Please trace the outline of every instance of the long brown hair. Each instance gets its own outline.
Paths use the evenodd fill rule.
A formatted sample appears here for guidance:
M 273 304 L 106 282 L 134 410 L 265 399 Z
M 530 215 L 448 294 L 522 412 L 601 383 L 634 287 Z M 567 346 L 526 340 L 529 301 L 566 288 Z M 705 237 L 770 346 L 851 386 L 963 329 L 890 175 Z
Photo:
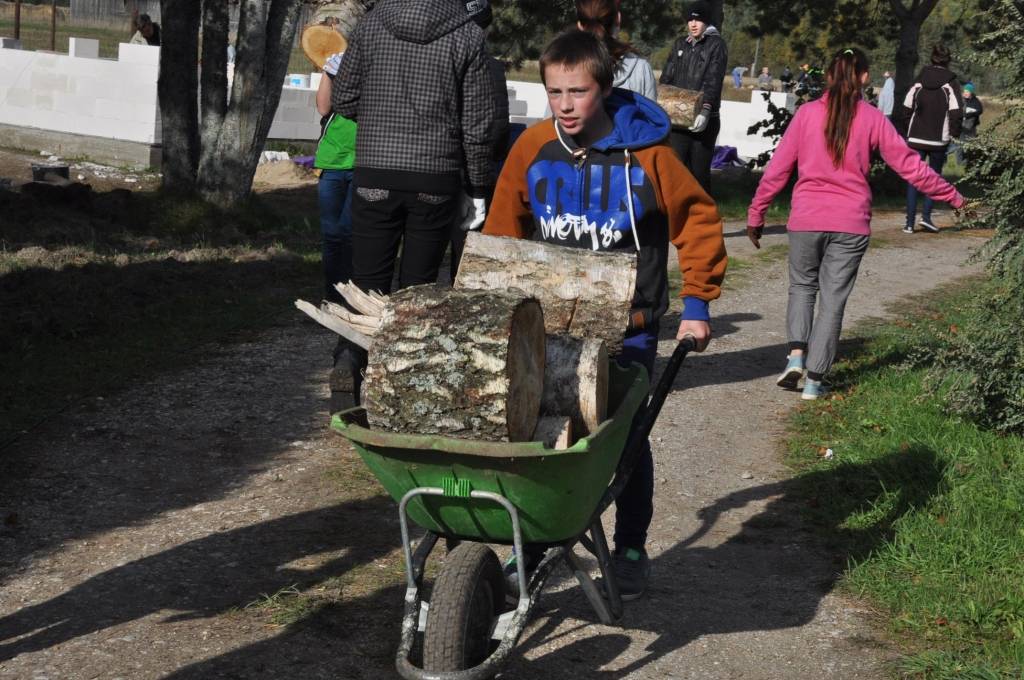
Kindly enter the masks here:
M 617 66 L 626 54 L 635 51 L 632 45 L 620 40 L 613 35 L 619 14 L 619 0 L 576 0 L 575 4 L 577 17 L 580 27 L 584 30 L 594 34 L 604 42 Z
M 833 58 L 827 71 L 828 87 L 828 112 L 825 132 L 828 151 L 836 168 L 840 167 L 844 158 L 851 128 L 857 105 L 862 96 L 861 90 L 862 86 L 861 78 L 869 69 L 868 59 L 864 52 L 854 47 L 839 51 Z

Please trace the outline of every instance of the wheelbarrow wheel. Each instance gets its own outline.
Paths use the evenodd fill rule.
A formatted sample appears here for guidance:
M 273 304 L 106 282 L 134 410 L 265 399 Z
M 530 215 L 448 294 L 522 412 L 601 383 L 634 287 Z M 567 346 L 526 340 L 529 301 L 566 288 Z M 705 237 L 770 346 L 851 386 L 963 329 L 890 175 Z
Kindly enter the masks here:
M 448 554 L 433 587 L 424 635 L 423 669 L 430 672 L 442 672 L 463 670 L 474 667 L 487 658 L 491 650 L 491 634 L 494 622 L 504 603 L 504 581 L 499 560 L 490 548 L 481 543 L 463 542 Z

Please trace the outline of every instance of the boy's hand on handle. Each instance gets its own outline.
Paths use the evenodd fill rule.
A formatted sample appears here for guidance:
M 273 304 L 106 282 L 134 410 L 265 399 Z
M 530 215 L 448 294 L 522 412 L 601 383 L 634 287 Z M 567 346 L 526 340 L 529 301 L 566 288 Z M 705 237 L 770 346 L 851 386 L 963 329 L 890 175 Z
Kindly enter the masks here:
M 760 241 L 763 234 L 763 226 L 756 227 L 748 225 L 746 228 L 748 238 L 757 250 L 761 248 Z
M 462 212 L 464 216 L 460 226 L 463 231 L 472 231 L 482 229 L 486 219 L 486 203 L 484 198 L 472 198 L 464 194 L 462 200 Z
M 709 343 L 711 338 L 711 329 L 710 325 L 707 321 L 685 320 L 681 320 L 675 340 L 680 341 L 688 335 L 692 336 L 695 342 L 697 352 L 701 352 L 705 350 Z

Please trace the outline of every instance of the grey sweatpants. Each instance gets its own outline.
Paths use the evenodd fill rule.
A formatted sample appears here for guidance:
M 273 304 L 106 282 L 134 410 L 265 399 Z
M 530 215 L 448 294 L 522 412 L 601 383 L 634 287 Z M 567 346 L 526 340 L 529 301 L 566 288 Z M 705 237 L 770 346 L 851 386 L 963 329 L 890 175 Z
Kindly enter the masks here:
M 837 232 L 812 232 L 790 231 L 788 235 L 789 245 L 789 285 L 787 315 L 787 330 L 790 346 L 806 348 L 805 366 L 809 373 L 825 375 L 834 362 L 841 330 L 845 306 L 856 280 L 861 260 L 868 246 L 869 236 Z M 816 298 L 818 305 L 817 315 L 814 314 Z

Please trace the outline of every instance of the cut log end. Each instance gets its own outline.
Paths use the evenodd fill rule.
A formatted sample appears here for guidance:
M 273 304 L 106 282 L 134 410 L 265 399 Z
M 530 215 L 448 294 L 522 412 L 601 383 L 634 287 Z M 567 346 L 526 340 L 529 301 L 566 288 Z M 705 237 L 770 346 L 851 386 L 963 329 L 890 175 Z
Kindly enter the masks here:
M 539 411 L 542 394 L 545 363 L 545 338 L 543 314 L 540 306 L 534 299 L 528 299 L 519 305 L 513 315 L 509 340 L 508 355 L 509 396 L 508 405 L 509 441 L 530 441 Z

